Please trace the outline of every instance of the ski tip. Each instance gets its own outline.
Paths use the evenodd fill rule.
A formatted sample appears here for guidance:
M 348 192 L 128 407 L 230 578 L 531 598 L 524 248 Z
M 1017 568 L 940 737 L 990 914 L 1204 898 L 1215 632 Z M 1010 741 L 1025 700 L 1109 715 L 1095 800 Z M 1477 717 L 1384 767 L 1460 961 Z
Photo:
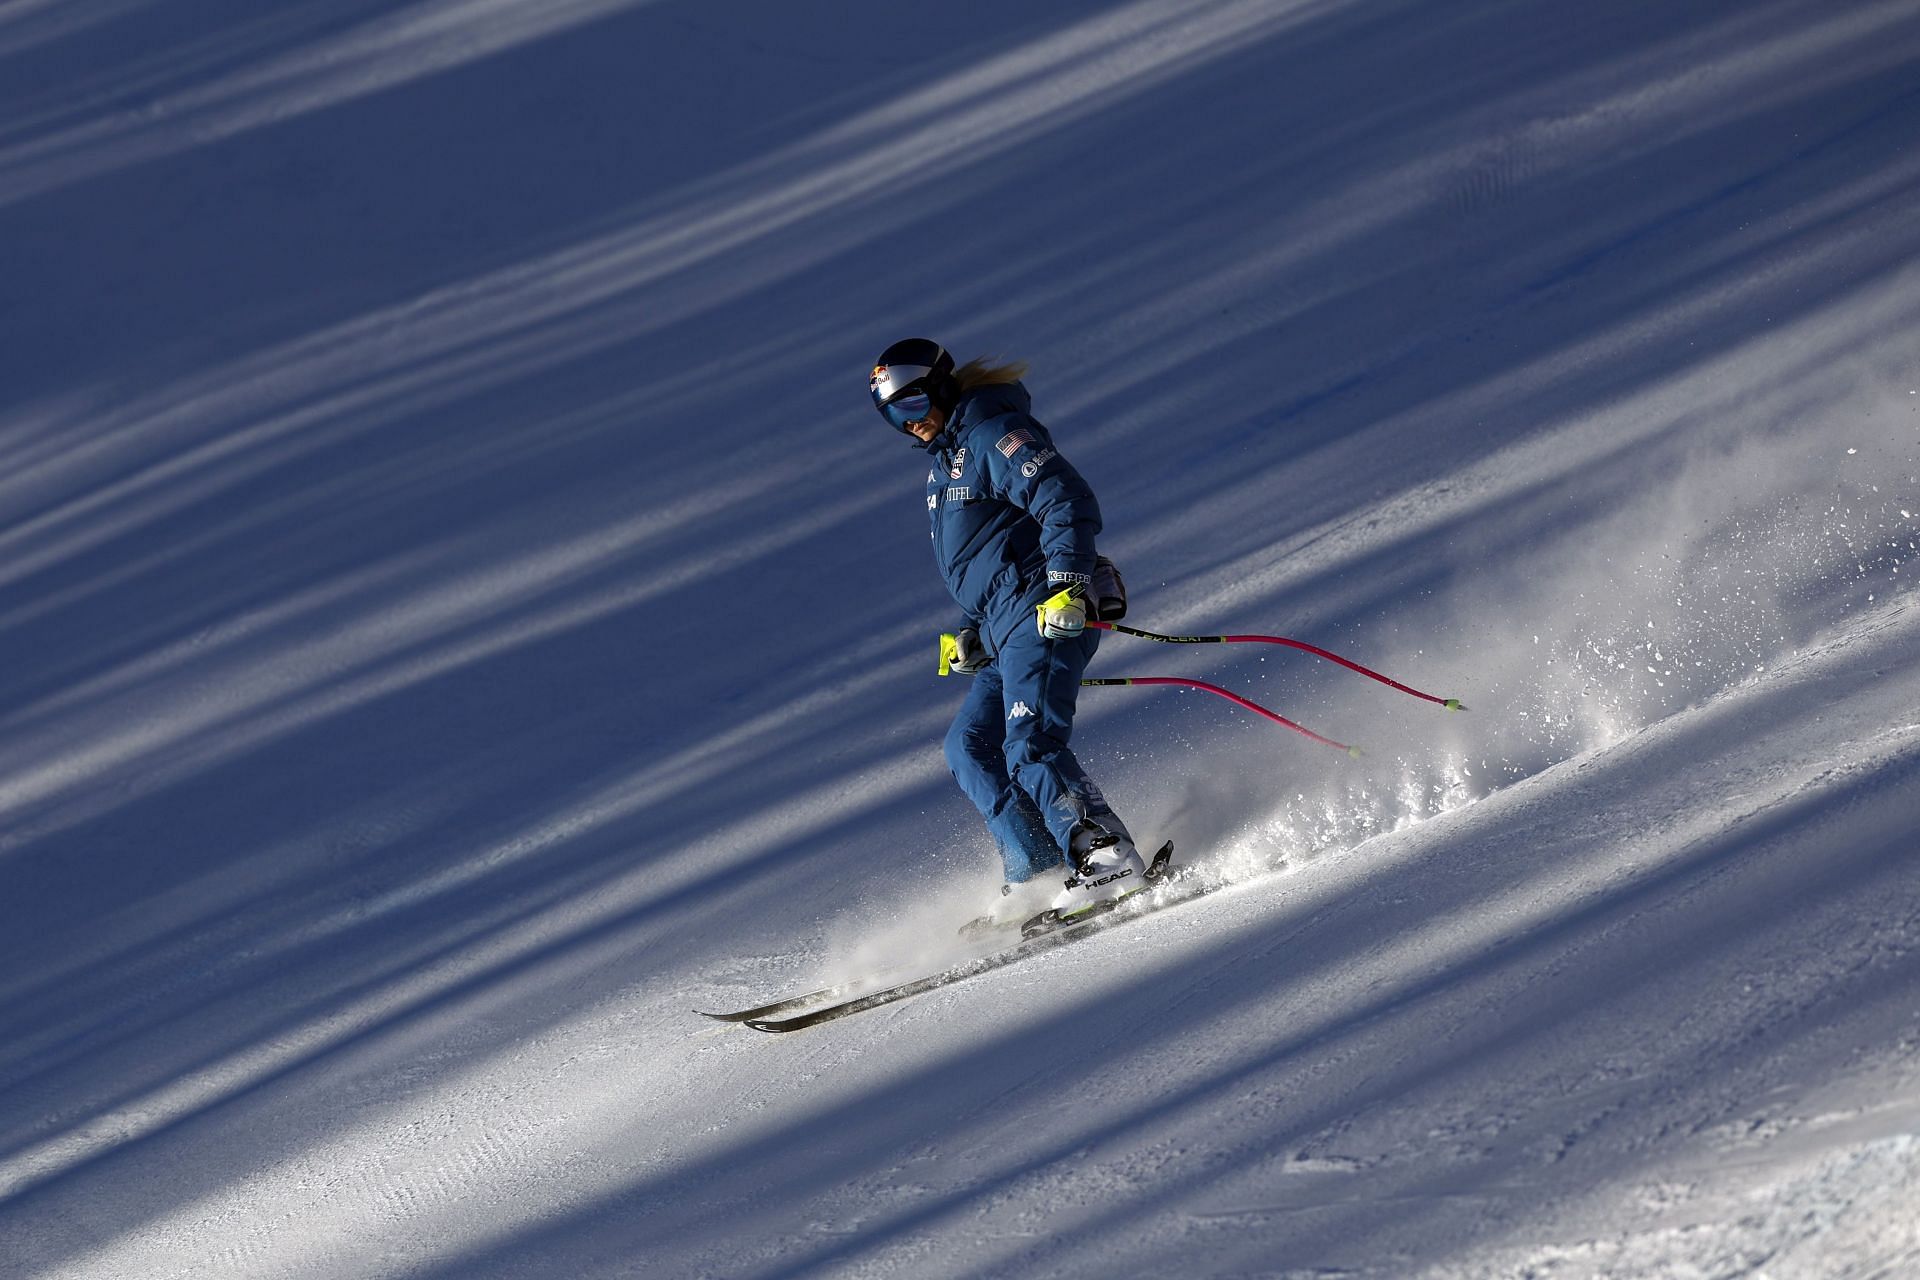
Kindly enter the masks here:
M 1454 711 L 1464 711 L 1468 710 L 1465 704 L 1458 698 L 1450 698 L 1445 701 L 1444 705 L 1446 709 Z
M 747 1019 L 740 1024 L 757 1031 L 773 1034 L 785 1033 L 797 1030 L 806 1025 L 811 1025 L 806 1018 L 788 1019 L 756 1019 Z

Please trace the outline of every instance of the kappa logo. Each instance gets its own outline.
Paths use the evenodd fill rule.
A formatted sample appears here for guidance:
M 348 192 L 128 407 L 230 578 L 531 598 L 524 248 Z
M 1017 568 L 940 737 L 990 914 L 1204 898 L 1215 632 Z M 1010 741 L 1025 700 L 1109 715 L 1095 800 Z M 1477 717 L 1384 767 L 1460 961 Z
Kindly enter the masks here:
M 963 446 L 955 454 L 948 473 L 950 478 L 956 480 L 960 479 L 963 474 L 967 457 L 967 448 Z
M 1050 449 L 1046 449 L 1021 467 L 1021 474 L 1027 478 L 1033 478 L 1043 466 L 1057 456 L 1057 451 Z
M 1037 714 L 1022 700 L 1015 703 L 1011 709 L 1007 718 L 1013 720 L 1025 717 L 1032 717 Z

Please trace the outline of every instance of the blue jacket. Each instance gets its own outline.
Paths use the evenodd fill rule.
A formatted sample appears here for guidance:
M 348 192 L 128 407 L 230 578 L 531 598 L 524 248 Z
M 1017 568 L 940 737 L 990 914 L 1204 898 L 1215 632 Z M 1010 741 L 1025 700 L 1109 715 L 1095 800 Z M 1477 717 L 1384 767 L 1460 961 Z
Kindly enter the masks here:
M 1095 541 L 1102 519 L 1090 486 L 1056 449 L 1046 429 L 1029 414 L 1031 400 L 1023 384 L 979 387 L 962 395 L 945 431 L 931 443 L 933 463 L 926 484 L 933 551 L 949 590 L 992 651 L 999 652 L 1018 627 L 1035 628 L 1035 606 L 1067 582 L 1089 582 L 1095 565 Z

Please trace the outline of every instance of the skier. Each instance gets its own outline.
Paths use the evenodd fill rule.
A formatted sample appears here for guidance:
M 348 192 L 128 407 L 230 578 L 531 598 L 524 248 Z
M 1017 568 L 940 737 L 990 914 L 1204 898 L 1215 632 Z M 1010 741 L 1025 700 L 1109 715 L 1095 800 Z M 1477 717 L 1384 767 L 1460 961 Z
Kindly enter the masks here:
M 885 419 L 932 456 L 926 496 L 934 555 L 967 624 L 942 640 L 941 665 L 974 677 L 945 741 L 945 757 L 958 783 L 982 814 L 1003 856 L 1005 883 L 991 922 L 1011 924 L 1050 908 L 1066 919 L 1146 887 L 1144 864 L 1127 829 L 1069 748 L 1079 682 L 1101 636 L 1085 622 L 1124 612 L 1124 589 L 1111 563 L 1095 554 L 1095 537 L 1103 525 L 1093 492 L 1029 412 L 1030 396 L 1020 381 L 1027 366 L 975 360 L 956 370 L 950 353 L 932 340 L 913 337 L 887 347 L 869 377 L 872 401 Z M 1068 875 L 1046 875 L 1066 864 Z

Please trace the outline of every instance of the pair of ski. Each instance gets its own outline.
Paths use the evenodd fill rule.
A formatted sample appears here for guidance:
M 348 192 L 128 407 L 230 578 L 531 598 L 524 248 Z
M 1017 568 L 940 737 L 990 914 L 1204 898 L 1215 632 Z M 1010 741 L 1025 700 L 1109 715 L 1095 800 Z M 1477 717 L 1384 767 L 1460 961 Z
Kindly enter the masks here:
M 1155 853 L 1144 874 L 1149 888 L 1062 921 L 1054 911 L 1043 912 L 1021 925 L 1022 941 L 992 954 L 964 961 L 937 972 L 869 990 L 875 978 L 863 978 L 793 996 L 748 1009 L 727 1013 L 702 1013 L 707 1017 L 769 1033 L 792 1032 L 889 1004 L 1013 964 L 1200 895 L 1206 888 L 1197 884 L 1183 892 L 1179 886 L 1167 882 L 1173 847 L 1170 840 Z

